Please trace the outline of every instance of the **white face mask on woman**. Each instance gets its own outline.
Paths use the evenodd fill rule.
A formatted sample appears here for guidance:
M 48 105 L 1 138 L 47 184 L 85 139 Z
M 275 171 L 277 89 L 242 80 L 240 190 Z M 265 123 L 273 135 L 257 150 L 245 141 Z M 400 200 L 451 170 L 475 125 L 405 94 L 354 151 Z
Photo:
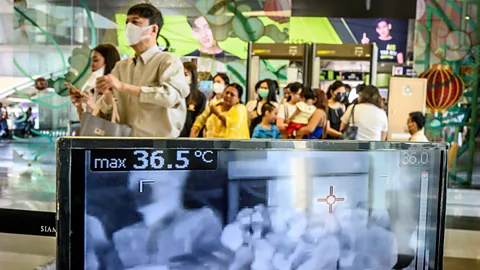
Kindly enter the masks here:
M 220 94 L 224 92 L 225 87 L 226 86 L 220 83 L 214 83 L 213 87 L 213 91 L 217 94 Z
M 190 85 L 192 84 L 192 77 L 190 76 L 186 76 L 187 83 Z
M 143 35 L 143 32 L 148 29 L 152 27 L 153 25 L 148 26 L 144 27 L 143 28 L 132 23 L 128 23 L 125 30 L 127 39 L 130 46 L 135 45 L 141 42 L 142 40 L 147 39 L 151 36 L 148 35 Z
M 105 71 L 105 66 L 104 66 L 93 72 L 92 73 L 90 77 L 85 83 L 82 88 L 82 91 L 85 91 L 90 90 L 95 88 L 97 78 L 103 76 Z

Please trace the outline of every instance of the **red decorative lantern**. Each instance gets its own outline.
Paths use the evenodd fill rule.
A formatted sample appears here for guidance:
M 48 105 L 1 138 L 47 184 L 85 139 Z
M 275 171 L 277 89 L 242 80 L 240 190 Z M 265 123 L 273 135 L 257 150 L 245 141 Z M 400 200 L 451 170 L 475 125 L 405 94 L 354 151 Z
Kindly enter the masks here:
M 38 91 L 42 91 L 48 88 L 48 83 L 46 79 L 42 77 L 36 79 L 34 85 L 35 87 Z
M 428 82 L 427 87 L 427 93 L 426 102 L 429 109 L 434 112 L 443 112 L 457 103 L 462 96 L 464 87 L 464 82 L 458 75 L 451 71 L 448 65 L 436 64 L 418 76 L 421 78 L 426 78 Z
M 291 5 L 291 0 L 266 0 L 264 6 L 264 10 L 268 18 L 269 18 L 274 21 L 283 24 L 281 23 L 286 23 L 290 21 L 292 4 Z

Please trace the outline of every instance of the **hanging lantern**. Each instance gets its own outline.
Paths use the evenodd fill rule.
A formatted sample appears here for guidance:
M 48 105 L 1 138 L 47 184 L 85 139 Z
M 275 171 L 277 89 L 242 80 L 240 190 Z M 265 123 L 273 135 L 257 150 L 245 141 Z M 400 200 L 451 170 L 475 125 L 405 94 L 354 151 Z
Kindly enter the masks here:
M 450 66 L 446 65 L 436 64 L 418 76 L 421 78 L 427 78 L 427 95 L 426 99 L 427 107 L 433 112 L 443 112 L 457 103 L 463 95 L 464 83 L 460 77 L 450 70 Z
M 291 0 L 266 0 L 264 6 L 264 10 L 268 18 L 280 24 L 290 22 L 292 3 L 291 5 Z

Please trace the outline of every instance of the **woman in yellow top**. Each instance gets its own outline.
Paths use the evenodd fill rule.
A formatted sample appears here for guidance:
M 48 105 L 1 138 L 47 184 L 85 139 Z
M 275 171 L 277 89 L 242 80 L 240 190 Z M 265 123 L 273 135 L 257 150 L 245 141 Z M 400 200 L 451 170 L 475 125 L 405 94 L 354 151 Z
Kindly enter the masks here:
M 190 137 L 193 138 L 197 138 L 200 130 L 206 125 L 206 138 L 244 139 L 249 139 L 248 116 L 246 107 L 240 103 L 240 98 L 243 93 L 243 88 L 237 84 L 231 84 L 226 87 L 223 96 L 223 101 L 213 104 L 206 108 L 202 114 L 198 116 L 191 130 Z

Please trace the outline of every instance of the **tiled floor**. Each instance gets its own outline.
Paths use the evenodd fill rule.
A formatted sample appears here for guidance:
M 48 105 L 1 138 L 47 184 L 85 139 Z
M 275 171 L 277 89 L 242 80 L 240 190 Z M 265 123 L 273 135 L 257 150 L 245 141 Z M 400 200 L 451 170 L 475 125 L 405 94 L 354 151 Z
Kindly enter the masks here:
M 0 141 L 0 208 L 7 208 L 55 212 L 55 152 L 52 144 L 45 142 L 18 143 L 14 145 Z M 467 270 L 480 269 L 480 190 L 456 190 L 450 189 L 447 194 L 447 229 L 445 235 L 445 248 L 444 269 L 450 270 Z M 0 270 L 32 270 L 37 266 L 51 260 L 55 254 L 55 239 L 51 237 L 28 236 L 5 234 L 0 234 Z

